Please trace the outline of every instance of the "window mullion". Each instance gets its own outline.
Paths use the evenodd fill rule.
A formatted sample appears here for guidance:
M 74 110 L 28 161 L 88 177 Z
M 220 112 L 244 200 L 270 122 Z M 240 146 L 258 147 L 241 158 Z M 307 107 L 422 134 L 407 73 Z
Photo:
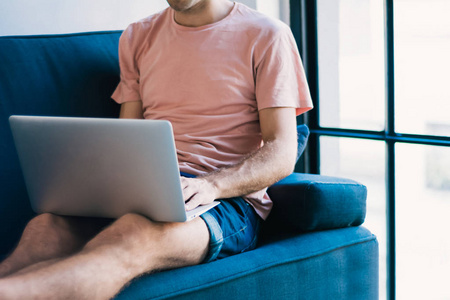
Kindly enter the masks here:
M 294 35 L 297 35 L 297 41 L 304 65 L 305 70 L 315 109 L 312 110 L 305 114 L 304 121 L 309 126 L 312 131 L 319 128 L 319 106 L 318 73 L 318 53 L 317 30 L 317 5 L 316 0 L 302 0 L 300 1 L 290 1 L 291 17 L 291 25 L 294 29 Z M 306 169 L 306 173 L 320 174 L 320 158 L 319 135 L 311 133 L 305 153 Z
M 385 34 L 386 80 L 386 136 L 394 139 L 386 140 L 386 183 L 387 233 L 387 298 L 390 300 L 395 300 L 396 296 L 396 248 L 395 191 L 395 138 L 397 135 L 395 131 L 395 100 L 394 55 L 394 10 L 393 0 L 385 0 Z

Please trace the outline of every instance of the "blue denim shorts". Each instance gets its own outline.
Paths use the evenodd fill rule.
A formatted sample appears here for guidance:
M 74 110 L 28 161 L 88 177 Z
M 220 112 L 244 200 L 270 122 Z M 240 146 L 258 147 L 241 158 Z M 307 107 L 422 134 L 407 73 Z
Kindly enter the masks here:
M 221 203 L 200 216 L 205 222 L 208 228 L 210 235 L 209 250 L 207 255 L 203 262 L 205 263 L 254 249 L 256 246 L 262 220 L 251 205 L 245 201 L 242 197 L 235 197 L 226 199 L 218 199 Z M 181 176 L 193 178 L 194 176 L 180 171 Z
M 227 257 L 236 254 L 255 249 L 262 219 L 256 213 L 253 207 L 249 204 L 241 197 L 225 199 L 219 200 L 221 204 L 206 212 L 200 216 L 206 223 L 210 233 L 209 251 L 204 261 L 204 263 Z

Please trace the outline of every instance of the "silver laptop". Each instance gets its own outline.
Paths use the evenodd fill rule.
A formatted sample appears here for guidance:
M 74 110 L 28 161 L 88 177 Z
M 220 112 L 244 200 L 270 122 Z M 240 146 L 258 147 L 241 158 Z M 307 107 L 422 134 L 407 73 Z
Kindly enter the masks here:
M 217 202 L 186 212 L 181 188 L 180 177 L 171 122 L 160 120 L 143 120 L 20 116 L 19 116 L 11 116 L 9 120 L 32 207 L 36 213 L 48 212 L 63 215 L 117 218 L 127 213 L 136 213 L 141 214 L 155 221 L 168 222 L 183 222 L 194 218 L 218 204 Z

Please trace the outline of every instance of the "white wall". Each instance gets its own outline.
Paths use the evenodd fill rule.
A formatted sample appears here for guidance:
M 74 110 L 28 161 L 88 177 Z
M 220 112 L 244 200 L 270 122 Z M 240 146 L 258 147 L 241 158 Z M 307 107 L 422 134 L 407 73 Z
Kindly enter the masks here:
M 123 29 L 130 23 L 162 9 L 167 6 L 165 0 L 131 0 L 129 1 L 117 0 L 36 0 L 32 1 L 26 0 L 0 0 L 0 35 L 19 35 L 42 34 L 63 33 L 91 31 Z
M 132 22 L 138 20 L 163 9 L 168 6 L 166 0 L 72 0 L 0 0 L 0 36 L 11 35 L 24 35 L 65 33 L 123 29 Z M 253 8 L 257 7 L 257 0 L 239 0 L 243 3 Z M 272 0 L 258 0 L 259 2 L 264 1 L 274 1 Z

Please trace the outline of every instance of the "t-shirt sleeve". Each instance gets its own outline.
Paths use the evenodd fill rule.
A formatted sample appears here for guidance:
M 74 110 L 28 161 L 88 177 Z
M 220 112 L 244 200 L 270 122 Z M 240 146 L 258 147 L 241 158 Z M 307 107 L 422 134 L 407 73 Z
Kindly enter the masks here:
M 127 102 L 142 100 L 140 94 L 139 70 L 137 62 L 136 51 L 136 30 L 131 24 L 122 34 L 119 41 L 119 54 L 120 76 L 120 81 L 112 96 L 115 101 L 120 104 Z
M 287 26 L 280 29 L 265 51 L 256 67 L 256 74 L 255 91 L 258 108 L 258 110 L 275 107 L 292 107 L 296 108 L 296 114 L 299 115 L 313 108 L 313 105 L 302 62 L 297 47 L 295 40 L 290 29 Z

